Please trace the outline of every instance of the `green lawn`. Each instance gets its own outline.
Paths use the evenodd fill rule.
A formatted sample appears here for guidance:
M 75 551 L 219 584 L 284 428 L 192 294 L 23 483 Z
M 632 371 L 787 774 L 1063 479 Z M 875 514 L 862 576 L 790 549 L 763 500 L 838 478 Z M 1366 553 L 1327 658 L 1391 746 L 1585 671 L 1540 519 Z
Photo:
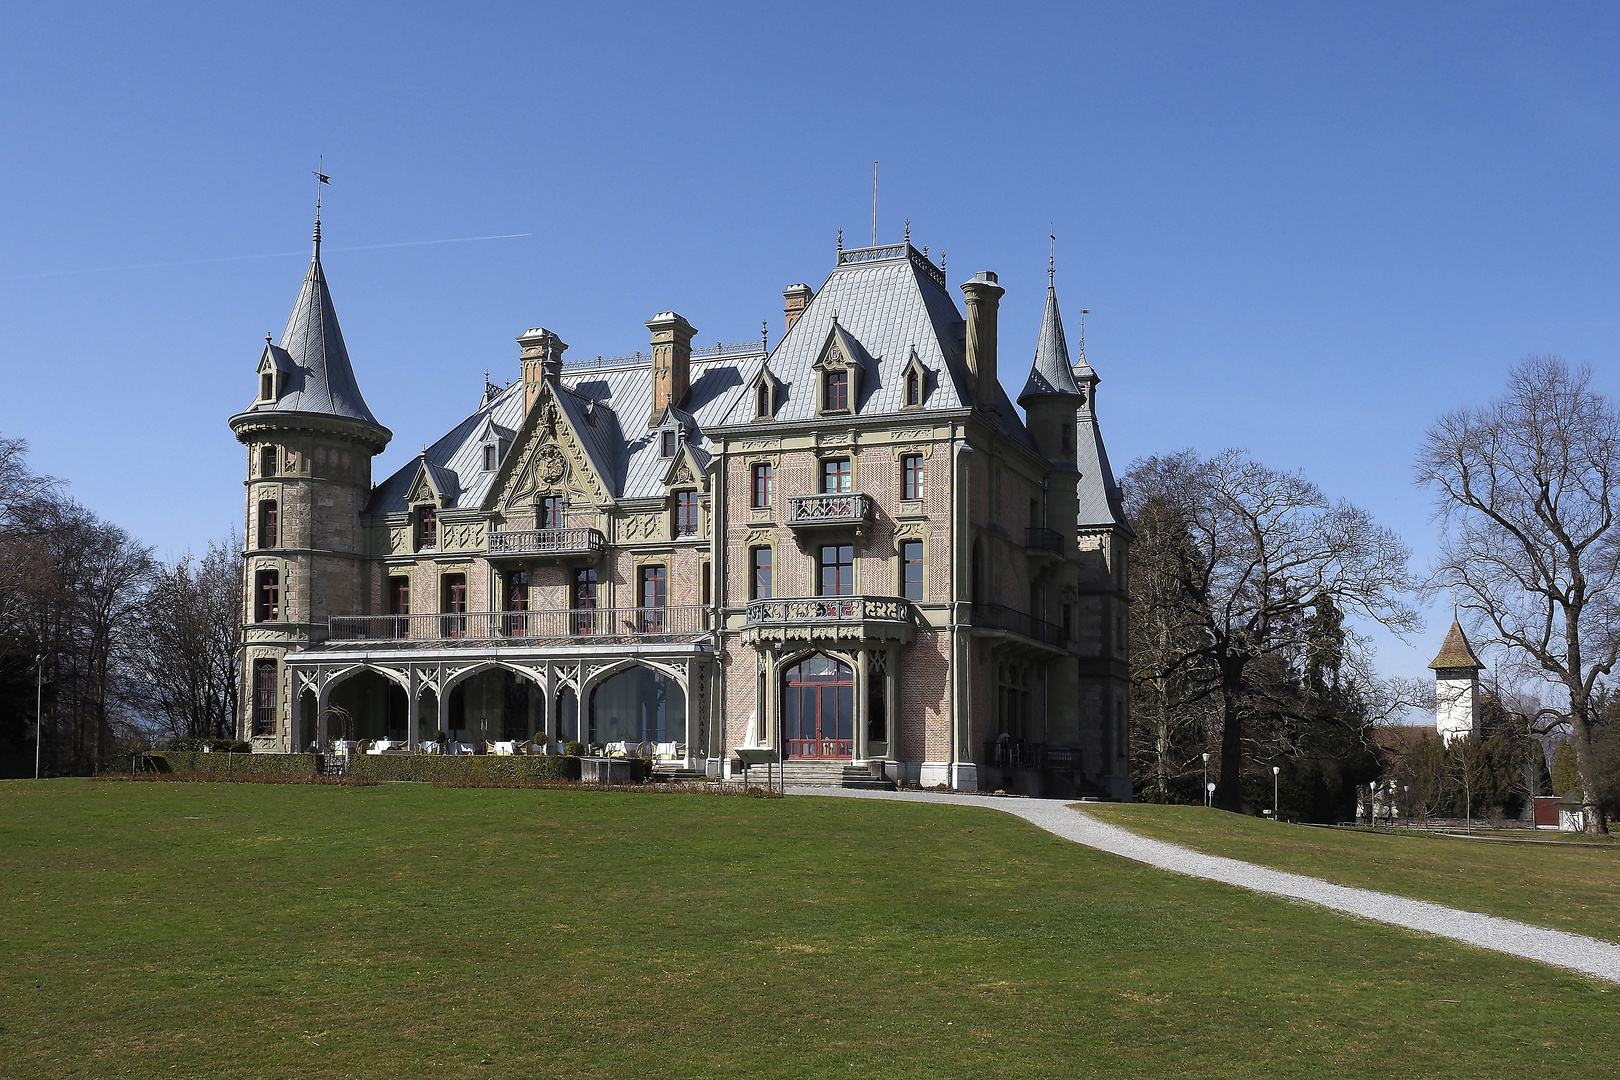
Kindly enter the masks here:
M 1085 811 L 1145 836 L 1177 843 L 1203 852 L 1245 860 L 1346 885 L 1365 887 L 1620 942 L 1620 842 L 1599 838 L 1557 844 L 1571 838 L 1555 833 L 1528 834 L 1543 842 L 1480 839 L 1413 832 L 1396 833 L 1305 827 L 1196 807 L 1137 804 L 1085 804 Z
M 337 1077 L 737 1076 L 742 1077 L 1466 1077 L 1596 1075 L 1620 1058 L 1619 987 L 1147 868 L 1066 843 L 995 810 L 804 797 L 784 800 L 532 790 L 16 781 L 0 787 L 0 1076 Z

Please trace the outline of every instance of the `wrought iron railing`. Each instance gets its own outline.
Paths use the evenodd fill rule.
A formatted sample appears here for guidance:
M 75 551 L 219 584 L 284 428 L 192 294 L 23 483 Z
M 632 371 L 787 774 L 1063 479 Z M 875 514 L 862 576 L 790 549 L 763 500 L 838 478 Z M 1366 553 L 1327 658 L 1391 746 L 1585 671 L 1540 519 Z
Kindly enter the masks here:
M 912 609 L 910 602 L 900 598 L 876 596 L 822 596 L 824 597 L 762 599 L 749 602 L 746 611 L 747 623 L 762 625 L 814 622 L 843 622 L 876 621 L 910 622 Z
M 974 626 L 983 628 L 1007 630 L 1046 644 L 1063 647 L 1066 643 L 1062 627 L 1008 606 L 979 603 L 973 603 L 971 621 Z
M 330 640 L 418 641 L 445 640 L 495 641 L 528 638 L 551 639 L 701 634 L 709 630 L 708 607 L 685 606 L 392 615 L 333 616 L 329 620 Z
M 593 554 L 605 548 L 605 538 L 601 532 L 593 528 L 549 528 L 529 530 L 492 530 L 489 536 L 488 553 L 492 555 L 553 554 Z
M 828 525 L 857 524 L 865 521 L 870 511 L 870 500 L 864 494 L 856 492 L 844 492 L 794 496 L 789 497 L 787 519 L 788 525 Z
M 984 743 L 984 762 L 999 768 L 1042 768 L 1080 773 L 1083 763 L 1082 750 L 1071 745 L 1052 745 L 1006 737 Z
M 1048 528 L 1027 528 L 1026 533 L 1025 545 L 1028 549 L 1052 552 L 1060 555 L 1064 553 L 1063 535 L 1059 532 Z

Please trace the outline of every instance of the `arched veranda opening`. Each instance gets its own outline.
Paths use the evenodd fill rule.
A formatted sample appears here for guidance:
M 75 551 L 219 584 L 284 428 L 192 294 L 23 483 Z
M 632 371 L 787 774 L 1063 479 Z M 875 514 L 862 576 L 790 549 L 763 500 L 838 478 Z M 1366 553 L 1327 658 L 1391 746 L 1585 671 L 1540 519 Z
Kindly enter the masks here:
M 450 692 L 447 713 L 447 736 L 456 741 L 481 742 L 503 740 L 527 740 L 544 731 L 544 692 L 534 681 L 508 669 L 494 668 L 474 674 L 453 687 Z
M 676 679 L 658 671 L 637 665 L 602 681 L 590 692 L 589 742 L 597 745 L 620 741 L 685 744 L 686 740 L 686 707 L 684 691 Z

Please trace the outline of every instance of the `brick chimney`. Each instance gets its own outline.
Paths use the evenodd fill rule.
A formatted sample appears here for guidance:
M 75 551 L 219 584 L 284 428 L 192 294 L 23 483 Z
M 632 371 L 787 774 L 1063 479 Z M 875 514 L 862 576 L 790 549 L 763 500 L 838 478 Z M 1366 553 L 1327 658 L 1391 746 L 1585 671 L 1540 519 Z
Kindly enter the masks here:
M 652 334 L 651 347 L 654 391 L 651 424 L 661 423 L 669 407 L 679 406 L 690 385 L 690 366 L 691 342 L 697 331 L 680 314 L 663 311 L 645 324 Z
M 997 384 L 997 319 L 1000 299 L 1004 293 L 994 272 L 984 271 L 961 285 L 967 306 L 965 350 L 966 364 L 973 381 L 973 389 L 977 407 L 999 414 Z
M 531 409 L 546 378 L 559 378 L 562 370 L 562 354 L 569 347 L 555 334 L 542 326 L 527 331 L 516 339 L 521 348 L 520 363 L 525 399 L 525 413 Z
M 814 294 L 807 284 L 796 283 L 783 290 L 786 331 L 790 331 L 803 313 Z

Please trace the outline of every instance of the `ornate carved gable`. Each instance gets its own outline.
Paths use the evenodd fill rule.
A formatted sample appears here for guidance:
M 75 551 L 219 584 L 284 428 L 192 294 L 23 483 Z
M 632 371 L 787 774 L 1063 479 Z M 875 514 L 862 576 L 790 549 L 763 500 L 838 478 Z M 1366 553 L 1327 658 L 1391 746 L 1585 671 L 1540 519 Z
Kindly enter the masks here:
M 444 504 L 444 496 L 435 482 L 432 472 L 427 466 L 425 460 L 419 459 L 416 474 L 408 490 L 406 501 L 410 506 L 429 505 L 441 508 Z
M 664 485 L 669 488 L 691 488 L 706 489 L 708 477 L 699 461 L 694 457 L 688 444 L 682 442 L 677 453 L 671 460 L 664 477 Z
M 558 406 L 549 384 L 543 387 L 516 434 L 513 451 L 504 457 L 483 509 L 496 509 L 508 517 L 529 515 L 537 497 L 568 494 L 600 506 L 613 502 L 606 480 L 598 475 L 564 409 Z

